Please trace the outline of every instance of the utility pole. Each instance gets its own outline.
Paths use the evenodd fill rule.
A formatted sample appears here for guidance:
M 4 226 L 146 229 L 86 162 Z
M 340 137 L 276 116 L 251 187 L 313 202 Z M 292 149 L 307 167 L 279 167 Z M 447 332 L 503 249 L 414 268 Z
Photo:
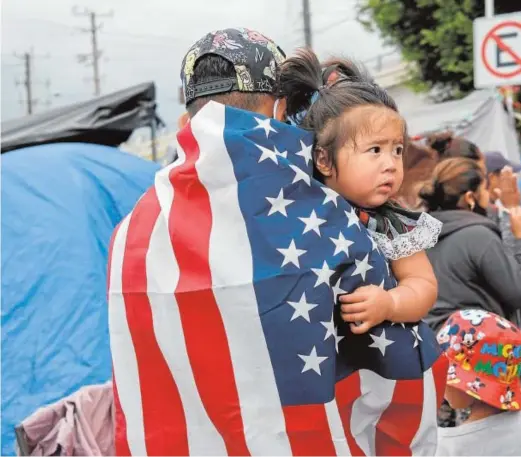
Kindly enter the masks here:
M 33 98 L 32 91 L 33 82 L 32 77 L 32 62 L 33 58 L 32 51 L 26 52 L 21 55 L 15 53 L 15 57 L 23 60 L 24 68 L 24 79 L 21 83 L 17 81 L 17 85 L 21 84 L 25 87 L 26 97 L 25 102 L 27 115 L 33 114 L 33 109 L 36 102 Z
M 309 0 L 303 0 L 303 12 L 304 30 L 305 46 L 311 49 L 312 45 L 312 39 L 311 22 L 311 18 Z
M 113 13 L 112 11 L 108 13 L 102 14 L 97 13 L 88 9 L 84 9 L 80 11 L 77 7 L 73 7 L 73 14 L 76 16 L 84 16 L 89 18 L 90 26 L 88 29 L 82 29 L 82 31 L 91 35 L 91 52 L 86 54 L 79 54 L 78 59 L 80 63 L 86 62 L 91 64 L 93 69 L 94 95 L 99 97 L 101 94 L 101 80 L 99 64 L 102 52 L 99 48 L 97 33 L 101 29 L 103 24 L 97 24 L 97 17 L 112 17 Z

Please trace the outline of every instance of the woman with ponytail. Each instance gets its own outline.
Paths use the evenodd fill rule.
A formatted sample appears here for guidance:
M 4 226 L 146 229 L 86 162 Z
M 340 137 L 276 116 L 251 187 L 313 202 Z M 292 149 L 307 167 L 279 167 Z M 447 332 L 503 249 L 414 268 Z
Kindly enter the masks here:
M 438 301 L 429 314 L 428 321 L 435 330 L 455 311 L 468 308 L 478 308 L 511 319 L 517 309 L 521 309 L 521 267 L 514 257 L 506 253 L 502 243 L 498 226 L 487 217 L 486 209 L 489 199 L 484 172 L 479 163 L 472 159 L 460 158 L 449 158 L 436 165 L 431 181 L 426 184 L 420 193 L 431 215 L 444 223 L 437 245 L 428 251 L 428 256 L 432 264 L 439 284 Z

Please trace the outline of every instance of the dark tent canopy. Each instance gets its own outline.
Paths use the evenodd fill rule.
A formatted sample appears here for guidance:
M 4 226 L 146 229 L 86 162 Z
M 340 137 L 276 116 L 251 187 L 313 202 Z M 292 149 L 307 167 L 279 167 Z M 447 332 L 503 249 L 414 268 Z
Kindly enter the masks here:
M 1 123 L 1 153 L 29 146 L 60 142 L 74 142 L 93 143 L 110 146 L 117 146 L 127 140 L 135 129 L 144 126 L 150 126 L 155 130 L 155 123 L 160 121 L 155 112 L 155 103 L 156 91 L 154 82 L 147 82 L 87 101 L 50 110 L 42 113 Z

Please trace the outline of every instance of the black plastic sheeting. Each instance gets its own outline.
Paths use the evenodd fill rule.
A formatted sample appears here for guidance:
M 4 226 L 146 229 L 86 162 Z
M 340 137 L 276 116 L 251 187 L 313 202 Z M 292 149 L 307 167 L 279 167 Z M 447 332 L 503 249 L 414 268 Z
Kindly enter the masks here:
M 4 122 L 1 125 L 1 153 L 29 146 L 60 142 L 71 142 L 92 143 L 110 146 L 117 146 L 127 140 L 135 129 L 145 126 L 151 126 L 163 123 L 156 114 L 155 109 L 156 88 L 154 82 L 147 82 L 119 91 L 87 101 L 50 110 L 43 113 Z

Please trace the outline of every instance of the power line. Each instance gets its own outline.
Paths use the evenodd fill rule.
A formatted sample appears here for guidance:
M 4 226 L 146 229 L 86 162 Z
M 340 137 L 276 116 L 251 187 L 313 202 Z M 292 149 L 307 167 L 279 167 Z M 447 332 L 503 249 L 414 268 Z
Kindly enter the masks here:
M 93 70 L 94 96 L 101 96 L 101 84 L 99 63 L 102 52 L 98 45 L 98 32 L 102 26 L 102 24 L 97 25 L 97 17 L 112 17 L 113 13 L 112 11 L 108 13 L 100 14 L 85 8 L 80 11 L 76 6 L 73 10 L 73 14 L 76 16 L 88 17 L 90 21 L 90 27 L 87 29 L 82 29 L 83 32 L 90 33 L 91 37 L 91 51 L 92 52 L 78 55 L 78 59 L 80 63 L 91 63 Z
M 314 30 L 314 34 L 321 34 L 328 31 L 333 28 L 351 21 L 356 20 L 351 16 L 349 17 L 344 17 L 344 18 L 337 21 L 331 23 L 326 26 L 320 28 L 316 30 Z

